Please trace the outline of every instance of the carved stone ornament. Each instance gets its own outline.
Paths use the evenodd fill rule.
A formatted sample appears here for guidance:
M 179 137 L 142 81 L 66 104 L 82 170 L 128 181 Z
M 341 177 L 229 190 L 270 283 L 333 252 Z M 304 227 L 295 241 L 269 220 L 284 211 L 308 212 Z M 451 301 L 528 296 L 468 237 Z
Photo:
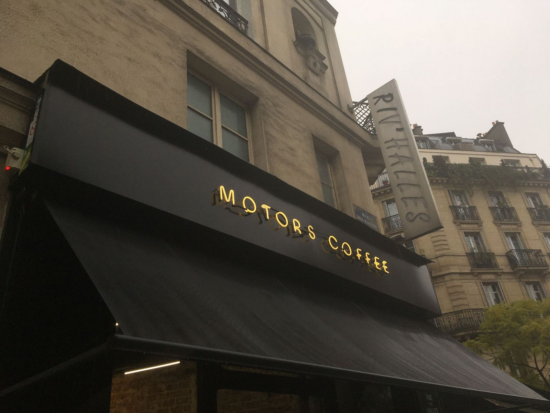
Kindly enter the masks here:
M 307 67 L 313 72 L 318 75 L 325 73 L 328 67 L 323 61 L 327 58 L 323 54 L 318 51 L 316 47 L 316 41 L 314 37 L 308 34 L 297 34 L 296 37 L 297 39 L 294 44 L 298 52 L 305 58 Z

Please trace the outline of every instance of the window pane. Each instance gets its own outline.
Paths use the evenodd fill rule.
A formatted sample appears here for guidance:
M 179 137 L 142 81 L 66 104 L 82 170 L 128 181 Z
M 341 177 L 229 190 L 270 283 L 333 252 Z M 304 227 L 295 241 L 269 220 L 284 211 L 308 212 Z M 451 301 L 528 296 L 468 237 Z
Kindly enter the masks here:
M 505 198 L 502 192 L 490 191 L 488 192 L 490 200 L 492 206 L 497 207 L 506 207 L 507 203 Z
M 323 197 L 325 202 L 329 205 L 333 207 L 336 207 L 333 190 L 332 187 L 328 186 L 329 185 L 322 184 Z
M 416 251 L 415 246 L 413 241 L 408 241 L 402 244 L 403 246 L 411 251 L 416 253 Z
M 245 111 L 241 106 L 221 94 L 220 97 L 222 125 L 227 127 L 247 138 L 246 118 Z
M 188 73 L 188 105 L 189 105 L 210 116 L 212 115 L 211 90 L 210 86 Z
M 464 192 L 462 191 L 450 191 L 451 197 L 454 205 L 457 206 L 467 206 L 468 204 L 468 200 Z
M 188 109 L 188 130 L 196 135 L 197 135 L 210 142 L 213 142 L 212 127 L 212 121 L 204 116 L 201 115 L 191 109 Z
M 328 159 L 322 155 L 317 152 L 316 151 L 316 156 L 318 167 L 321 182 L 329 186 L 332 186 L 329 167 Z
M 234 155 L 244 160 L 249 161 L 249 154 L 248 141 L 240 137 L 226 129 L 222 127 L 222 134 L 223 148 Z
M 484 283 L 482 284 L 489 306 L 492 306 L 504 302 L 504 298 L 500 289 L 498 283 Z
M 526 193 L 527 197 L 528 203 L 531 208 L 538 208 L 542 206 L 543 204 L 542 200 L 539 194 L 537 193 Z
M 386 205 L 387 209 L 388 216 L 391 216 L 398 215 L 398 211 L 396 203 L 392 200 L 393 201 L 388 201 Z
M 478 233 L 464 233 L 465 237 L 466 243 L 470 252 L 485 252 L 485 247 L 483 243 L 483 241 L 480 234 Z
M 510 248 L 513 249 L 523 249 L 523 246 L 520 238 L 518 234 L 516 233 L 505 233 L 505 237 Z

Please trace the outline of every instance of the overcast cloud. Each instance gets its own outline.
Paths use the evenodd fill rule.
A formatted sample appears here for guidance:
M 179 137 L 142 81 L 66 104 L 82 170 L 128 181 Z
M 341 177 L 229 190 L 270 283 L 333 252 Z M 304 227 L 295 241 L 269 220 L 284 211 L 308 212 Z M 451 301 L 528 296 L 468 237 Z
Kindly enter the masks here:
M 515 148 L 524 153 L 536 153 L 550 164 L 549 98 L 550 94 L 550 0 L 329 0 L 338 11 L 337 34 L 353 99 L 359 100 L 394 77 L 398 82 L 411 123 L 419 123 L 426 133 L 454 131 L 463 138 L 475 138 L 476 134 L 487 132 L 495 120 L 503 121 Z

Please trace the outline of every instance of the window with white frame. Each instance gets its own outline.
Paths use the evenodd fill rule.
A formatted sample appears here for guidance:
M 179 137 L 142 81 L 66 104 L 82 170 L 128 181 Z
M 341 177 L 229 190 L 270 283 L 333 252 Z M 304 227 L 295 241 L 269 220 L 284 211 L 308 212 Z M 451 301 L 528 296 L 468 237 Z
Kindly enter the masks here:
M 332 174 L 331 166 L 330 161 L 326 155 L 317 150 L 315 150 L 316 159 L 319 173 L 323 196 L 324 202 L 331 206 L 335 208 L 337 207 Z
M 486 252 L 486 249 L 482 238 L 480 232 L 465 232 L 464 235 L 467 247 L 469 252 L 475 253 L 479 253 Z
M 541 197 L 539 193 L 526 193 L 526 196 L 528 204 L 530 208 L 539 208 L 543 206 L 544 204 Z
M 507 232 L 504 234 L 505 238 L 508 245 L 511 250 L 522 250 L 525 248 L 524 247 L 520 233 L 512 232 Z
M 504 296 L 498 282 L 483 282 L 482 285 L 489 307 L 499 304 L 504 302 Z
M 247 113 L 245 108 L 219 91 L 217 87 L 211 85 L 188 72 L 188 130 L 204 139 L 217 145 L 244 160 L 249 161 L 249 138 Z
M 550 248 L 550 233 L 546 232 L 547 233 L 543 233 L 543 237 L 545 241 L 548 248 L 549 250 Z
M 508 205 L 507 201 L 502 191 L 488 191 L 489 198 L 490 200 L 491 206 L 496 207 L 507 207 Z
M 454 206 L 468 206 L 469 204 L 468 199 L 464 191 L 460 190 L 450 190 L 449 192 L 452 202 Z
M 383 201 L 383 205 L 385 216 L 388 217 L 398 215 L 398 211 L 396 203 L 394 199 L 390 199 L 390 200 Z
M 536 301 L 542 301 L 545 299 L 545 295 L 544 291 L 540 282 L 532 281 L 526 281 L 525 284 L 528 294 L 529 298 Z

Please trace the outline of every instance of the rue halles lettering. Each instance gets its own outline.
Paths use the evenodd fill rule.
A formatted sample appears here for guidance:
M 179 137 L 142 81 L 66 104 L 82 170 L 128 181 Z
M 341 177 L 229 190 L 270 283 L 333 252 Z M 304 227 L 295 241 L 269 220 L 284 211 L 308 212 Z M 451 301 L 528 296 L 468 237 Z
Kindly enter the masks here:
M 236 201 L 236 195 L 234 189 L 227 189 L 221 184 L 212 194 L 212 206 L 222 206 L 228 211 L 241 217 L 257 216 L 259 224 L 267 224 L 274 231 L 282 231 L 288 237 L 299 240 L 304 243 L 311 242 L 318 242 L 324 253 L 330 254 L 340 260 L 356 264 L 373 274 L 380 276 L 389 274 L 388 262 L 362 249 L 352 245 L 348 242 L 339 240 L 336 236 L 332 235 L 327 236 L 318 232 L 312 225 L 303 226 L 298 219 L 287 216 L 283 211 L 279 211 L 266 204 L 259 204 L 251 196 L 244 196 L 239 205 Z
M 403 178 L 408 176 L 413 177 L 418 173 L 414 170 L 413 159 L 410 146 L 410 140 L 406 137 L 399 113 L 397 108 L 390 105 L 386 107 L 377 107 L 379 103 L 384 106 L 384 103 L 389 104 L 394 101 L 394 96 L 392 92 L 374 97 L 374 108 L 377 113 L 384 113 L 388 115 L 384 117 L 377 123 L 382 124 L 396 124 L 395 130 L 399 135 L 381 143 L 393 153 L 388 156 L 392 162 L 388 168 L 399 182 L 397 186 L 401 195 L 400 199 L 408 209 L 410 204 L 416 207 L 423 206 L 427 211 L 428 205 L 420 189 L 421 185 L 414 183 L 403 182 Z M 422 212 L 416 213 L 410 211 L 405 214 L 405 219 L 411 223 L 419 219 L 425 222 L 431 221 L 431 217 L 428 212 Z

